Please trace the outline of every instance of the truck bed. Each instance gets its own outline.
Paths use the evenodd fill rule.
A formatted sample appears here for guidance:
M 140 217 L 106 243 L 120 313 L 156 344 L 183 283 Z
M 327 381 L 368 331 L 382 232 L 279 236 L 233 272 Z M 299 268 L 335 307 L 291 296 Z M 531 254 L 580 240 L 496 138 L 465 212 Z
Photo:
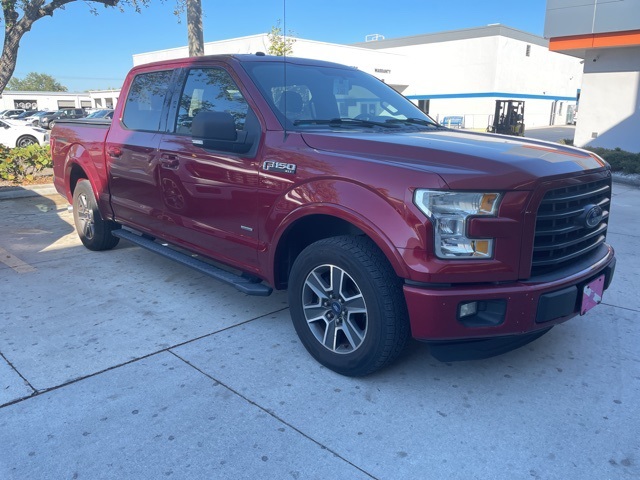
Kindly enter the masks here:
M 54 173 L 54 184 L 58 192 L 72 202 L 72 193 L 76 180 L 72 171 L 73 165 L 77 165 L 94 174 L 90 177 L 97 185 L 93 185 L 99 193 L 105 191 L 107 183 L 105 168 L 105 142 L 111 124 L 111 120 L 94 120 L 78 119 L 57 122 L 52 131 L 51 140 L 51 151 Z

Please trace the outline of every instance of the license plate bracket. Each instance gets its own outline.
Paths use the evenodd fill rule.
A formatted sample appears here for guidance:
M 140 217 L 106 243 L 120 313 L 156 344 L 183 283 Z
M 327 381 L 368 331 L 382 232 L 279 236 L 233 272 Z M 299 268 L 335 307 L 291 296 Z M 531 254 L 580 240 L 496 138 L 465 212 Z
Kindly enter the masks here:
M 600 303 L 601 303 L 604 289 L 605 279 L 605 275 L 601 275 L 584 286 L 581 305 L 581 315 L 585 315 L 590 310 Z

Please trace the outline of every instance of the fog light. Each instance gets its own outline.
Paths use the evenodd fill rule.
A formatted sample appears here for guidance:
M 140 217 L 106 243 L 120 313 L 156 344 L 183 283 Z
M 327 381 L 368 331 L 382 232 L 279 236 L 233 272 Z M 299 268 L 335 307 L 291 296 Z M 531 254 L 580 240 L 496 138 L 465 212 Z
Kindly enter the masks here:
M 459 313 L 457 317 L 462 318 L 476 314 L 478 310 L 478 303 L 474 301 L 474 302 L 463 303 L 459 305 Z

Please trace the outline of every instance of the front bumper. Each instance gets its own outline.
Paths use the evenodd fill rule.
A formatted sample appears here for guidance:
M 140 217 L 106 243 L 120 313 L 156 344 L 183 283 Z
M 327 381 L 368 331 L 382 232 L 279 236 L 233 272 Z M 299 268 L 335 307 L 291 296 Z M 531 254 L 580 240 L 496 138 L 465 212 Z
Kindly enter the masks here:
M 404 284 L 404 292 L 409 314 L 412 336 L 417 339 L 426 341 L 459 340 L 526 334 L 548 328 L 580 314 L 583 289 L 587 284 L 601 275 L 605 276 L 604 289 L 609 287 L 614 274 L 616 260 L 613 248 L 604 244 L 596 260 L 564 275 L 503 284 L 490 284 L 427 286 Z M 460 305 L 475 301 L 487 308 L 488 314 L 475 318 L 459 318 Z

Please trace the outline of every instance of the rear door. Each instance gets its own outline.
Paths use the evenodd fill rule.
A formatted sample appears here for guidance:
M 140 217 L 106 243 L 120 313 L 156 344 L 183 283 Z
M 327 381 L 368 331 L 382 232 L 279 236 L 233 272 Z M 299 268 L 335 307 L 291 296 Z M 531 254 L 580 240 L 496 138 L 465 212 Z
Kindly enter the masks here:
M 113 120 L 105 146 L 105 156 L 107 160 L 112 207 L 117 220 L 147 232 L 153 233 L 162 231 L 164 206 L 162 199 L 159 172 L 160 167 L 158 149 L 162 135 L 160 130 L 166 127 L 167 108 L 173 70 L 141 72 L 130 81 L 130 86 L 123 89 L 127 94 L 126 102 L 122 118 Z
M 168 125 L 168 131 L 162 138 L 159 149 L 159 180 L 163 197 L 165 219 L 172 234 L 182 242 L 199 251 L 248 271 L 252 270 L 256 265 L 258 244 L 257 211 L 258 168 L 256 154 L 261 134 L 261 127 L 257 117 L 240 88 L 239 83 L 222 64 L 185 70 L 182 91 L 173 105 Z M 247 154 L 240 154 L 205 148 L 192 143 L 191 126 L 196 114 L 203 112 L 228 112 L 234 119 L 238 135 L 247 135 L 253 146 Z

